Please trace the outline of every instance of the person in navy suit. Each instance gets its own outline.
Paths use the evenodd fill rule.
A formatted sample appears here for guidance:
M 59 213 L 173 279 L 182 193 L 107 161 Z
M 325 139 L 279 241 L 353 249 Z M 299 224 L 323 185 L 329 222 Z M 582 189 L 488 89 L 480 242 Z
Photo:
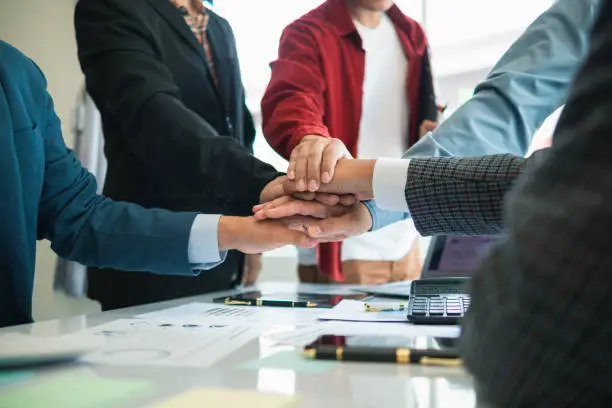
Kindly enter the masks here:
M 96 194 L 96 180 L 77 160 L 73 152 L 65 145 L 61 132 L 60 121 L 55 113 L 51 96 L 47 93 L 45 77 L 34 63 L 11 45 L 0 41 L 0 197 L 0 327 L 32 322 L 31 304 L 37 239 L 49 239 L 53 250 L 60 256 L 90 266 L 116 268 L 128 271 L 148 270 L 158 274 L 195 276 L 223 262 L 228 250 L 239 250 L 245 253 L 258 253 L 288 244 L 314 246 L 314 242 L 302 233 L 291 231 L 280 224 L 258 222 L 252 217 L 231 217 L 191 212 L 173 212 L 157 209 L 146 209 L 134 204 L 116 202 Z M 282 189 L 281 184 L 272 182 L 266 190 Z M 254 176 L 244 173 L 245 178 Z

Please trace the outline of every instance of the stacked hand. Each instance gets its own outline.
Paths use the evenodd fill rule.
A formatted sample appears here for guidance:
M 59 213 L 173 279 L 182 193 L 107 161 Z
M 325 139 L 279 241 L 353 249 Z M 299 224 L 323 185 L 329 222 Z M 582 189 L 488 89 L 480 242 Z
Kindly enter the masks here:
M 317 171 L 311 173 L 296 171 L 272 183 L 261 204 L 253 208 L 257 220 L 276 220 L 294 231 L 301 232 L 317 242 L 339 241 L 368 231 L 372 225 L 371 213 L 360 201 L 372 199 L 372 178 L 375 160 L 342 160 L 347 157 L 339 155 L 342 149 L 331 146 L 329 153 L 335 155 L 333 159 L 325 161 Z M 299 169 L 310 168 L 310 155 L 301 156 L 297 154 L 291 156 L 297 161 L 292 168 Z M 321 161 L 320 157 L 315 154 L 314 161 Z M 324 174 L 331 174 L 331 179 L 327 179 Z M 326 167 L 327 163 L 331 163 L 331 167 Z M 301 165 L 306 160 L 307 166 Z
M 287 175 L 278 178 L 269 183 L 260 194 L 260 205 L 253 207 L 254 217 L 222 217 L 219 224 L 219 249 L 236 249 L 248 254 L 255 254 L 287 245 L 294 245 L 302 247 L 313 247 L 320 243 L 338 241 L 363 233 L 371 229 L 372 223 L 370 212 L 361 201 L 372 199 L 372 179 L 375 161 L 351 159 L 346 148 L 339 140 L 307 135 L 292 153 Z M 249 284 L 255 280 L 251 276 Z

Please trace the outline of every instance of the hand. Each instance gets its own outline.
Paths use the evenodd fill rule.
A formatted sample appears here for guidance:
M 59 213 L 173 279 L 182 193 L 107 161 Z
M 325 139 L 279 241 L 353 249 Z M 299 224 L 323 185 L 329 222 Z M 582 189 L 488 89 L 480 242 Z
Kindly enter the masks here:
M 433 131 L 438 127 L 438 123 L 428 120 L 424 120 L 421 124 L 419 128 L 419 138 L 421 138 L 427 134 L 428 132 L 432 132 Z
M 360 202 L 350 206 L 335 205 L 329 206 L 316 201 L 304 201 L 289 197 L 283 197 L 260 206 L 256 209 L 255 218 L 259 220 L 274 219 L 283 219 L 290 229 L 307 233 L 311 238 L 315 238 L 321 242 L 342 240 L 352 236 L 359 235 L 370 230 L 372 226 L 372 217 L 366 206 Z
M 328 205 L 334 205 L 340 203 L 344 205 L 351 205 L 355 203 L 356 199 L 354 195 L 350 194 L 342 195 L 325 193 L 305 192 L 298 192 L 294 182 L 289 180 L 287 176 L 280 176 L 272 181 L 264 188 L 260 194 L 260 203 L 265 203 L 287 195 L 292 195 L 303 200 L 316 200 Z
M 374 170 L 375 160 L 368 160 L 355 159 L 351 160 L 343 160 L 339 162 L 336 167 L 334 176 L 331 182 L 326 184 L 321 184 L 317 194 L 325 193 L 337 195 L 341 197 L 344 195 L 353 195 L 359 200 L 368 200 L 373 199 L 373 190 L 372 181 Z M 293 194 L 299 190 L 296 182 L 288 179 L 283 182 L 282 190 L 286 195 Z M 325 204 L 333 205 L 326 201 Z M 322 200 L 317 198 L 318 202 Z
M 262 254 L 249 254 L 245 256 L 245 261 L 243 275 L 242 284 L 245 286 L 249 286 L 255 284 L 256 281 L 262 268 Z
M 219 221 L 218 230 L 218 245 L 220 250 L 238 250 L 246 254 L 256 254 L 288 245 L 294 245 L 307 248 L 314 247 L 319 241 L 311 238 L 303 232 L 292 230 L 288 228 L 279 221 L 271 220 L 258 221 L 255 217 L 240 217 L 222 216 Z
M 295 181 L 298 192 L 309 191 L 313 192 L 318 190 L 321 183 L 328 183 L 334 178 L 334 170 L 339 160 L 345 158 L 352 158 L 346 147 L 339 139 L 332 138 L 316 135 L 307 135 L 302 138 L 300 143 L 294 148 L 291 154 L 287 174 L 289 179 Z

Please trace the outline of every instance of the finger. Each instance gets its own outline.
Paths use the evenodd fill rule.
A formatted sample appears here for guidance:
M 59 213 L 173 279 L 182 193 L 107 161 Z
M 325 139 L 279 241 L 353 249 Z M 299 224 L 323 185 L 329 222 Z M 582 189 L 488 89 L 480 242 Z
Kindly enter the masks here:
M 286 195 L 294 195 L 300 193 L 300 194 L 303 192 L 299 192 L 297 188 L 297 182 L 293 180 L 287 180 L 282 184 L 283 186 L 283 190 Z
M 307 233 L 311 238 L 322 239 L 340 235 L 352 236 L 351 231 L 350 218 L 345 216 L 342 216 L 333 218 L 318 220 L 319 221 L 306 220 L 304 221 Z
M 295 180 L 296 175 L 295 172 L 295 167 L 299 153 L 302 148 L 302 146 L 301 145 L 297 145 L 292 151 L 290 155 L 289 162 L 289 164 L 287 172 L 287 177 L 291 180 Z
M 343 195 L 339 196 L 339 204 L 345 206 L 350 206 L 354 205 L 357 200 L 357 198 L 353 195 L 347 194 L 349 195 Z
M 335 194 L 323 193 L 317 193 L 314 197 L 315 200 L 321 203 L 326 205 L 331 206 L 337 205 L 340 201 L 341 197 Z
M 321 161 L 321 179 L 323 183 L 330 183 L 333 178 L 337 162 L 342 158 L 346 157 L 348 153 L 347 149 L 341 141 L 337 139 L 333 139 L 333 141 L 327 145 L 323 153 Z
M 306 234 L 304 233 L 298 233 L 299 235 L 294 243 L 294 245 L 305 248 L 311 248 L 315 247 L 318 243 L 318 241 L 317 240 L 310 237 Z
M 296 156 L 295 163 L 295 175 L 296 187 L 299 192 L 306 191 L 307 187 L 306 181 L 308 160 L 310 149 L 312 143 L 302 143 L 299 151 Z
M 284 188 L 285 183 L 289 179 L 285 176 L 280 176 L 275 179 L 266 185 L 260 194 L 260 202 L 263 203 L 274 199 L 286 195 Z
M 266 219 L 266 211 L 273 208 L 284 205 L 289 202 L 296 200 L 289 196 L 283 196 L 263 204 L 254 207 L 255 210 L 254 213 L 256 219 L 261 220 Z
M 321 163 L 324 150 L 329 142 L 327 139 L 321 139 L 314 143 L 311 148 L 308 157 L 307 168 L 307 172 L 308 190 L 312 192 L 316 191 L 319 186 L 321 174 L 320 170 L 321 168 Z
M 312 192 L 304 192 L 300 193 L 296 193 L 292 196 L 302 200 L 310 201 L 316 198 L 316 193 Z
M 276 219 L 298 215 L 302 215 L 320 218 L 328 217 L 333 215 L 332 211 L 333 207 L 327 206 L 316 201 L 307 201 L 296 200 L 264 210 L 266 218 Z

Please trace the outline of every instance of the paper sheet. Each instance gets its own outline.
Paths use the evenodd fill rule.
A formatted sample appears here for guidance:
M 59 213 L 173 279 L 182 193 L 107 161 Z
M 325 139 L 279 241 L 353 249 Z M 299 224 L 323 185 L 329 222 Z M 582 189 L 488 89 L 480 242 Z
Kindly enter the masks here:
M 402 281 L 398 282 L 395 282 L 377 285 L 363 286 L 354 289 L 354 291 L 358 292 L 374 294 L 380 296 L 389 296 L 396 297 L 400 296 L 407 299 L 409 296 L 411 289 L 411 281 Z
M 298 351 L 293 350 L 291 351 L 281 351 L 273 355 L 256 360 L 249 361 L 238 366 L 238 368 L 248 370 L 271 369 L 279 369 L 288 370 L 301 373 L 316 374 L 321 374 L 340 364 L 336 361 L 314 360 L 309 360 L 302 357 Z
M 100 378 L 90 375 L 83 375 L 68 374 L 52 376 L 25 387 L 16 386 L 0 391 L 0 408 L 36 408 L 40 407 L 53 408 L 103 408 L 115 406 L 128 401 L 132 398 L 137 398 L 150 392 L 152 387 L 149 382 L 138 380 Z
M 186 366 L 194 367 L 208 367 L 230 354 L 258 336 L 260 329 L 252 325 L 238 325 L 171 322 L 165 320 L 143 319 L 121 319 L 87 330 L 92 334 L 105 337 L 107 341 L 105 346 L 101 350 L 83 357 L 84 361 L 98 364 L 121 365 Z
M 315 323 L 317 317 L 326 311 L 323 309 L 291 308 L 273 307 L 231 306 L 222 304 L 206 303 L 192 303 L 155 312 L 138 315 L 136 318 L 140 318 L 160 320 L 166 320 L 177 323 L 194 324 L 243 324 L 247 323 L 252 324 L 298 325 Z
M 326 335 L 355 336 L 396 336 L 413 337 L 420 336 L 443 337 L 458 337 L 460 334 L 460 328 L 456 326 L 424 326 L 401 323 L 388 323 L 384 324 L 368 322 L 347 322 L 324 322 L 314 325 L 299 328 L 294 330 L 279 332 L 265 336 L 265 339 L 276 345 L 284 345 L 298 347 L 303 347 L 315 341 L 319 336 Z
M 379 312 L 366 312 L 364 306 L 364 302 L 352 300 L 343 300 L 334 308 L 322 314 L 318 318 L 321 320 L 334 320 L 360 322 L 390 322 L 407 323 L 405 311 Z M 397 304 L 403 303 L 398 301 Z M 371 302 L 370 302 L 373 306 L 375 305 Z
M 148 408 L 191 408 L 214 407 L 277 408 L 288 408 L 297 406 L 299 398 L 266 393 L 261 393 L 254 391 L 234 389 L 218 389 L 202 388 L 188 391 L 184 393 L 157 404 L 151 406 Z

